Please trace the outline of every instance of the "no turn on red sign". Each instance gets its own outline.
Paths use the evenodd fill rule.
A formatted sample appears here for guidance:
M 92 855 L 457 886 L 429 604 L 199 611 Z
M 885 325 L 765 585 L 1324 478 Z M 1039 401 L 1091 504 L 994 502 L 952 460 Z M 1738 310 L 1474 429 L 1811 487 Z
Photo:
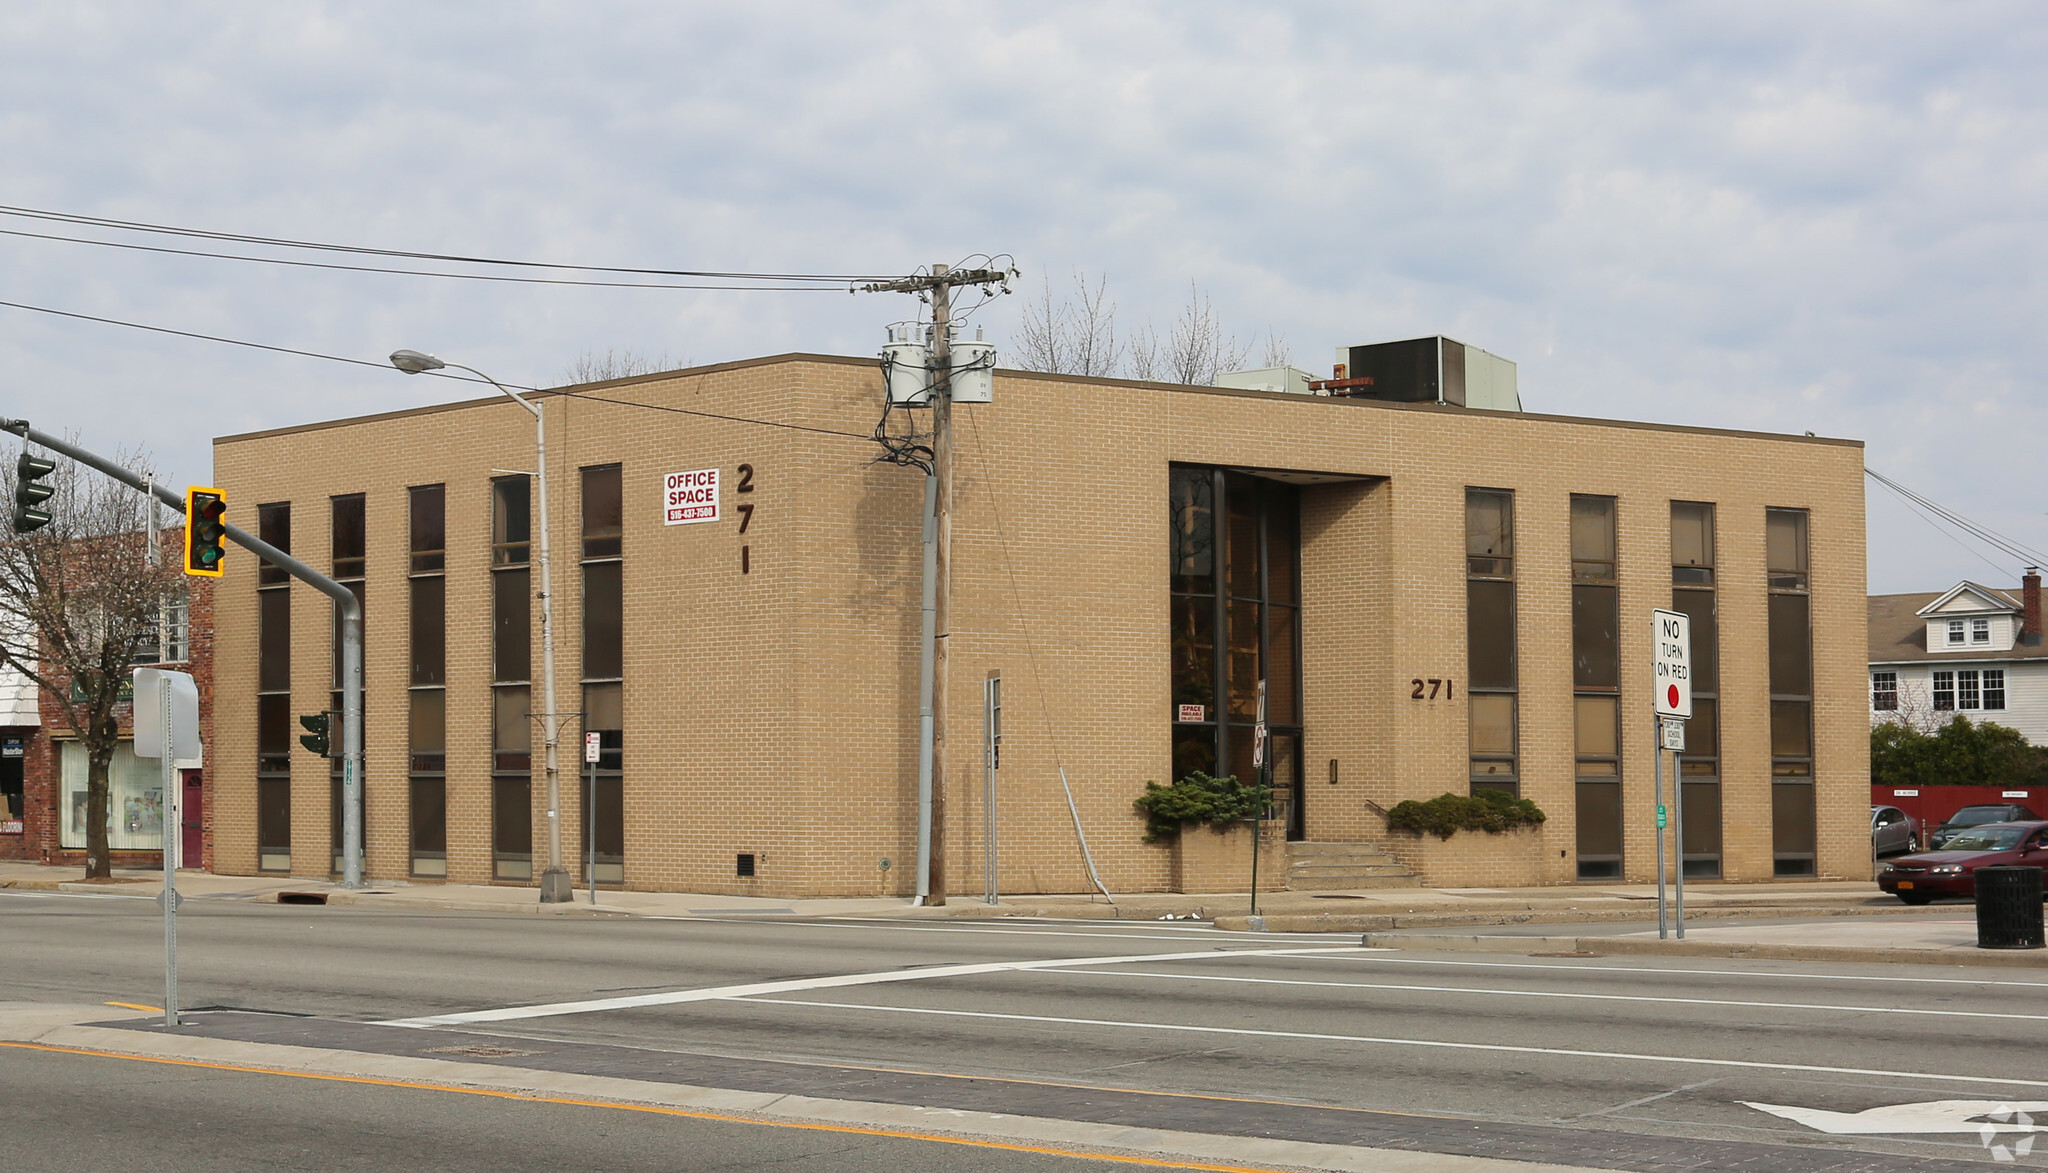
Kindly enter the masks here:
M 1689 718 L 1693 711 L 1690 633 L 1690 617 L 1682 613 L 1660 609 L 1653 611 L 1653 681 L 1655 688 L 1654 705 L 1657 715 Z

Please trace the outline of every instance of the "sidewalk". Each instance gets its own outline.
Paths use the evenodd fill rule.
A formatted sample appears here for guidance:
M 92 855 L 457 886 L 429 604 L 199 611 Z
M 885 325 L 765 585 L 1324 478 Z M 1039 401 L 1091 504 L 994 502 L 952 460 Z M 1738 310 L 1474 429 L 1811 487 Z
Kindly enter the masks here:
M 1368 945 L 1409 949 L 1541 953 L 1653 954 L 2048 967 L 2048 950 L 1978 950 L 1973 908 L 1957 901 L 1909 909 L 1865 881 L 1736 884 L 1692 883 L 1686 889 L 1686 940 L 1658 939 L 1655 885 L 1622 884 L 1512 889 L 1381 889 L 1340 892 L 1262 892 L 1254 919 L 1248 895 L 1125 894 L 1106 901 L 1100 894 L 1012 896 L 990 906 L 979 895 L 955 894 L 944 907 L 916 907 L 904 898 L 760 898 L 688 893 L 599 891 L 595 905 L 581 889 L 573 903 L 541 905 L 532 886 L 381 883 L 350 891 L 330 881 L 306 878 L 229 876 L 187 870 L 178 876 L 182 899 L 376 907 L 410 911 L 467 911 L 579 917 L 849 917 L 918 920 L 1092 919 L 1208 921 L 1223 931 L 1360 934 Z M 153 900 L 162 889 L 160 871 L 117 868 L 112 882 L 85 883 L 79 869 L 0 860 L 0 889 Z

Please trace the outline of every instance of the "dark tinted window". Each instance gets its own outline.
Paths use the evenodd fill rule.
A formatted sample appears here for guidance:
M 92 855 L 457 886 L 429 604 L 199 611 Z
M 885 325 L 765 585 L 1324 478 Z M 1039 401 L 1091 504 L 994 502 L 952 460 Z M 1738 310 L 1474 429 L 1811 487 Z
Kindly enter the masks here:
M 409 547 L 411 558 L 410 570 L 414 573 L 427 573 L 443 571 L 445 564 L 445 491 L 442 485 L 415 486 L 409 490 Z
M 331 542 L 333 576 L 338 579 L 361 578 L 365 572 L 366 542 L 366 505 L 364 495 L 357 494 L 332 498 L 331 504 L 332 521 Z
M 582 469 L 582 524 L 583 558 L 619 557 L 622 549 L 622 504 L 621 471 L 619 466 Z

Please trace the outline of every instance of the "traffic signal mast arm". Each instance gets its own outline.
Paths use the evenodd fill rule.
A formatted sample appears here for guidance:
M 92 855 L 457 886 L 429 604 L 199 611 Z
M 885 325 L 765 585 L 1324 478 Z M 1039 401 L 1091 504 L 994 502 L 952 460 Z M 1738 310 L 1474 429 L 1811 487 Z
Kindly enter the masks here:
M 334 599 L 342 617 L 343 750 L 344 770 L 344 887 L 361 887 L 362 837 L 360 791 L 362 772 L 362 607 L 350 588 L 234 525 L 222 522 L 226 537 Z M 182 513 L 186 505 L 182 496 L 164 485 L 148 481 L 115 463 L 40 430 L 21 419 L 0 419 L 0 429 L 70 458 L 150 496 Z

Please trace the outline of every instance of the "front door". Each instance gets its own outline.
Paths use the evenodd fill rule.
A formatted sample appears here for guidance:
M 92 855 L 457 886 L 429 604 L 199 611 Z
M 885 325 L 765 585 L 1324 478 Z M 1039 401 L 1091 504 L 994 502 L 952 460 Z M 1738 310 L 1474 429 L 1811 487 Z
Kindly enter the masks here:
M 199 868 L 205 866 L 204 847 L 203 772 L 186 769 L 183 773 L 183 789 L 181 798 L 180 821 L 181 825 L 180 864 L 186 868 Z

